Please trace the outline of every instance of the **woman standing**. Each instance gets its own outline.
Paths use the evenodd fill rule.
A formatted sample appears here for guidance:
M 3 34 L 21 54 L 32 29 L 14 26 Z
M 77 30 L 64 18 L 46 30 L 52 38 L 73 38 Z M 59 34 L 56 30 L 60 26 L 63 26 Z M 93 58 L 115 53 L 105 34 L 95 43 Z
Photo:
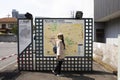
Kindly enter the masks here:
M 55 70 L 52 71 L 55 75 L 60 76 L 61 76 L 61 66 L 64 60 L 65 54 L 64 55 L 65 48 L 64 37 L 62 33 L 59 33 L 57 36 L 58 39 L 56 40 L 57 52 L 56 56 L 57 64 Z

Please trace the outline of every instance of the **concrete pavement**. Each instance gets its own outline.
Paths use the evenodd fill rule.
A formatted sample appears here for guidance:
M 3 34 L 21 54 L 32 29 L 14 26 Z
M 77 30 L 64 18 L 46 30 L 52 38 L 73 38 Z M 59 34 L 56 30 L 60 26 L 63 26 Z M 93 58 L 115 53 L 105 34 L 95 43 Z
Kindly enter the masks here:
M 17 68 L 17 63 L 12 64 L 4 69 L 0 71 L 0 80 L 117 80 L 117 77 L 110 72 L 105 69 L 100 65 L 98 63 L 94 62 L 93 69 L 94 67 L 94 71 L 92 72 L 88 72 L 90 73 L 84 72 L 85 73 L 81 72 L 63 72 L 64 76 L 62 77 L 58 77 L 51 73 L 51 71 L 45 72 L 39 72 L 23 71 L 18 71 Z
M 0 42 L 0 70 L 9 65 L 15 62 L 16 60 L 17 62 L 17 43 L 15 42 Z

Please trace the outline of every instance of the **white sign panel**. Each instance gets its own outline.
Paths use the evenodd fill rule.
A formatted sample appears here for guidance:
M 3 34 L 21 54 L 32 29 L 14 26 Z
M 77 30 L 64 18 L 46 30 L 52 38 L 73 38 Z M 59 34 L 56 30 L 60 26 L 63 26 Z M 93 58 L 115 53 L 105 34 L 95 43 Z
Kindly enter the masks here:
M 31 39 L 31 20 L 23 19 L 21 20 L 19 20 L 19 54 L 30 44 L 32 40 Z

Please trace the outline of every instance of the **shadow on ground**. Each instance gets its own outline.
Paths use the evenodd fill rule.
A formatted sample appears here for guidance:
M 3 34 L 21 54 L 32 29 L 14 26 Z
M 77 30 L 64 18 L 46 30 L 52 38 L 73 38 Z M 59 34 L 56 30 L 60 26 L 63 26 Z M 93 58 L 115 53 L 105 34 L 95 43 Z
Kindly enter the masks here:
M 21 73 L 17 70 L 13 71 L 8 71 L 0 72 L 0 80 L 16 80 L 16 79 Z
M 78 74 L 80 75 L 76 74 L 67 74 L 69 75 L 65 74 L 64 77 L 71 78 L 73 80 L 96 80 L 93 78 L 91 78 L 87 76 L 82 75 L 84 74 Z
M 65 73 L 65 77 L 71 78 L 73 80 L 94 80 L 96 79 L 86 76 L 87 75 L 108 75 L 112 76 L 113 74 L 113 73 L 102 71 L 94 71 L 96 70 L 89 72 L 63 72 Z
M 91 73 L 91 74 L 96 75 L 115 75 L 113 73 L 102 71 L 94 71 L 92 72 Z
M 22 71 L 20 72 L 17 70 L 13 71 L 8 71 L 0 72 L 0 80 L 15 80 L 19 77 L 21 77 L 21 79 L 25 78 L 27 77 L 24 75 L 30 76 L 26 78 L 28 78 L 31 76 L 31 77 L 35 77 L 36 79 L 43 78 L 46 80 L 49 79 L 51 77 L 53 78 L 50 80 L 54 79 L 52 80 L 58 80 L 59 77 L 55 76 L 53 76 L 54 74 L 52 76 L 52 72 L 50 71 L 35 72 L 33 71 L 34 72 L 30 71 Z M 96 80 L 94 79 L 95 77 L 93 79 L 93 75 L 111 75 L 109 76 L 114 75 L 112 73 L 103 71 L 92 71 L 90 72 L 63 72 L 64 76 L 63 76 L 62 80 L 70 80 L 68 79 L 73 80 Z M 31 78 L 30 80 L 32 80 Z M 46 79 L 45 78 L 46 76 Z

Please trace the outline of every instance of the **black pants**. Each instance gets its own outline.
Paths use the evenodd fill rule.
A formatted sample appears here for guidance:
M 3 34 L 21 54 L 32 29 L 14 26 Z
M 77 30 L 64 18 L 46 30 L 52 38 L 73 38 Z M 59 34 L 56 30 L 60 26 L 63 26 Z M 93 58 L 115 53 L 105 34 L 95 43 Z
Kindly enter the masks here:
M 57 64 L 55 70 L 54 70 L 56 74 L 61 74 L 61 66 L 63 62 L 64 61 L 57 61 Z

